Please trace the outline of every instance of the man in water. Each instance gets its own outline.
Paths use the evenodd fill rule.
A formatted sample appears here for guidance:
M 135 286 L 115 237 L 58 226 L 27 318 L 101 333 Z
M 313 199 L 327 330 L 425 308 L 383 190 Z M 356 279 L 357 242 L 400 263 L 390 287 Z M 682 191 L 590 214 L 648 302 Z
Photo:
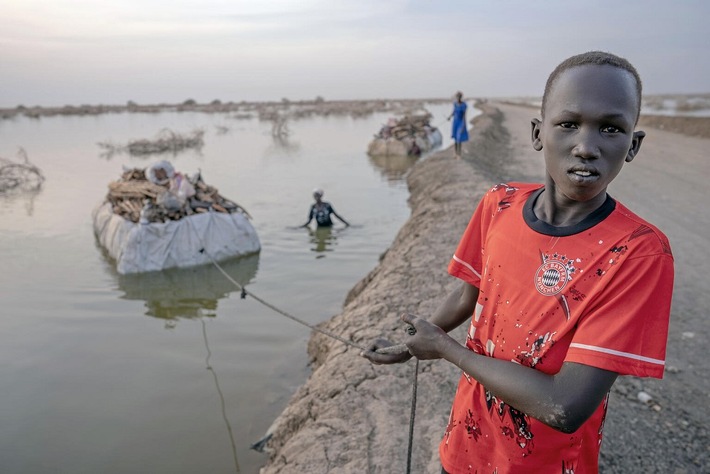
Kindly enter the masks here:
M 334 224 L 331 218 L 331 214 L 335 216 L 347 226 L 350 225 L 344 218 L 337 214 L 330 203 L 322 200 L 323 190 L 316 188 L 313 192 L 313 196 L 315 200 L 315 203 L 311 205 L 309 213 L 308 220 L 302 227 L 307 227 L 314 218 L 315 218 L 318 227 L 330 227 Z

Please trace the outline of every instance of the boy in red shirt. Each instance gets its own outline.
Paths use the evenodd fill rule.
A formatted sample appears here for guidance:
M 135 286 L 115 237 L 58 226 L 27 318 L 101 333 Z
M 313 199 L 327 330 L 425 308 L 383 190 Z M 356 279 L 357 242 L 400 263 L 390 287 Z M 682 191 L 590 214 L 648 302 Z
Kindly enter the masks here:
M 593 51 L 566 59 L 552 72 L 545 87 L 541 120 L 532 120 L 532 147 L 544 152 L 546 172 L 544 185 L 509 183 L 494 186 L 481 200 L 449 265 L 449 272 L 463 282 L 428 320 L 407 313 L 401 318 L 417 330 L 405 340 L 411 354 L 387 355 L 373 352 L 391 343 L 379 340 L 365 356 L 375 363 L 398 363 L 414 356 L 420 359 L 445 359 L 463 370 L 439 453 L 444 473 L 596 473 L 609 390 L 619 374 L 662 378 L 674 273 L 671 248 L 665 235 L 608 195 L 606 189 L 625 163 L 635 159 L 645 134 L 635 129 L 641 107 L 641 80 L 632 64 L 612 54 Z M 446 333 L 470 320 L 465 347 Z

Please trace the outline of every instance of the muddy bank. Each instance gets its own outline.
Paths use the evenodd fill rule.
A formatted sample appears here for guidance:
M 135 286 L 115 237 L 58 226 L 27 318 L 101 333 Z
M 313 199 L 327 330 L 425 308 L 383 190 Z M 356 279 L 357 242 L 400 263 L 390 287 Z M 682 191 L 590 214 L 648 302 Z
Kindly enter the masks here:
M 486 114 L 478 118 L 469 143 L 464 144 L 464 160 L 455 160 L 450 149 L 417 163 L 408 177 L 412 214 L 378 264 L 347 296 L 342 313 L 323 324 L 324 328 L 364 346 L 381 335 L 397 341 L 404 332 L 397 315 L 406 310 L 426 317 L 458 282 L 446 273 L 447 264 L 480 196 L 495 182 L 512 180 L 539 181 L 542 177 L 542 155 L 533 151 L 529 143 L 529 119 L 535 115 L 529 108 L 500 104 L 486 104 Z M 312 361 L 312 373 L 271 427 L 272 438 L 268 444 L 270 458 L 261 473 L 378 473 L 406 471 L 411 388 L 414 362 L 392 367 L 373 366 L 358 355 L 359 350 L 314 333 L 307 348 Z M 614 385 L 601 460 L 601 472 L 698 472 L 708 465 L 708 368 L 701 351 L 709 336 L 705 319 L 707 276 L 688 271 L 691 255 L 708 264 L 710 219 L 700 218 L 701 228 L 689 238 L 669 232 L 677 263 L 677 288 L 682 284 L 684 290 L 675 295 L 666 379 L 659 381 L 623 377 Z M 612 193 L 631 207 L 665 230 L 678 228 L 679 218 L 674 206 L 695 201 L 694 172 L 710 172 L 704 153 L 709 141 L 655 130 L 645 144 L 649 163 L 630 169 Z M 412 473 L 439 473 L 437 448 L 446 422 L 459 371 L 446 362 L 420 362 Z M 649 393 L 652 401 L 641 401 L 639 392 Z M 666 184 L 663 197 L 652 194 Z M 464 341 L 462 328 L 454 335 Z M 683 159 L 670 160 L 670 151 Z M 642 184 L 647 194 L 637 193 Z

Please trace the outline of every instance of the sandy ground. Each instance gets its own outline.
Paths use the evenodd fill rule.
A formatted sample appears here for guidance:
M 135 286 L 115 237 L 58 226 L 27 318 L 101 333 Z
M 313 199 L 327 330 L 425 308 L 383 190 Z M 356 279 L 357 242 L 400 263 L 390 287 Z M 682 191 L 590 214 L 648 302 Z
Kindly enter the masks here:
M 709 299 L 707 266 L 710 261 L 710 217 L 703 200 L 710 163 L 704 154 L 710 144 L 708 119 L 697 123 L 687 135 L 669 131 L 678 128 L 660 118 L 640 122 L 648 134 L 638 157 L 624 168 L 609 190 L 610 194 L 663 230 L 671 240 L 676 262 L 676 277 L 665 379 L 659 380 L 622 377 L 613 385 L 600 462 L 602 473 L 657 472 L 676 474 L 706 472 L 710 463 L 710 439 L 708 435 L 710 372 L 705 350 L 710 329 L 705 321 Z M 412 214 L 377 267 L 351 290 L 345 301 L 342 313 L 323 324 L 324 328 L 363 346 L 381 335 L 395 341 L 404 333 L 396 315 L 404 311 L 428 316 L 457 281 L 446 274 L 446 266 L 481 194 L 499 181 L 541 181 L 543 156 L 530 147 L 530 121 L 536 111 L 528 107 L 489 103 L 464 148 L 464 160 L 455 160 L 450 149 L 417 163 L 408 176 Z M 396 366 L 374 366 L 359 356 L 359 350 L 314 332 L 307 348 L 312 361 L 312 374 L 270 428 L 269 459 L 261 473 L 382 473 L 405 472 L 407 462 L 408 430 L 414 362 Z M 443 361 L 420 362 L 411 473 L 439 473 L 437 447 L 445 425 L 459 371 Z M 641 391 L 652 397 L 648 402 L 638 399 Z M 462 332 L 454 333 L 463 342 Z

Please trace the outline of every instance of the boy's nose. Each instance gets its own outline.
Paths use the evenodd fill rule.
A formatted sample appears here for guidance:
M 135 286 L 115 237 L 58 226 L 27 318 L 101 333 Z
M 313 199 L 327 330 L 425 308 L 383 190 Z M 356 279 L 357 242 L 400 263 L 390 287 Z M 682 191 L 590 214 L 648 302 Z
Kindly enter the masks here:
M 596 131 L 588 130 L 581 130 L 577 136 L 578 138 L 577 142 L 573 150 L 574 155 L 584 159 L 595 159 L 600 157 L 600 150 L 598 140 L 598 134 Z

